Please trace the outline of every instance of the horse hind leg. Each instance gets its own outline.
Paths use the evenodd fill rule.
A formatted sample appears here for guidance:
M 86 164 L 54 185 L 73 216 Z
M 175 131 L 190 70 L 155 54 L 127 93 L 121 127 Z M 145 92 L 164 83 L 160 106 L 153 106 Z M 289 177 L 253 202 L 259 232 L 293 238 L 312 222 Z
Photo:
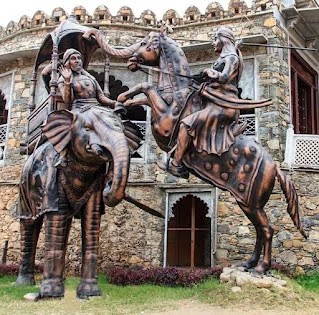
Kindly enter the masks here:
M 271 266 L 271 249 L 273 233 L 273 228 L 269 225 L 269 221 L 263 208 L 258 208 L 253 211 L 249 208 L 239 204 L 239 205 L 244 212 L 248 218 L 253 224 L 255 228 L 256 232 L 256 241 L 253 253 L 251 258 L 246 261 L 243 265 L 246 269 L 251 269 L 255 267 L 255 271 L 262 274 L 269 270 Z M 263 259 L 259 262 L 261 254 L 262 249 L 264 249 L 263 254 Z

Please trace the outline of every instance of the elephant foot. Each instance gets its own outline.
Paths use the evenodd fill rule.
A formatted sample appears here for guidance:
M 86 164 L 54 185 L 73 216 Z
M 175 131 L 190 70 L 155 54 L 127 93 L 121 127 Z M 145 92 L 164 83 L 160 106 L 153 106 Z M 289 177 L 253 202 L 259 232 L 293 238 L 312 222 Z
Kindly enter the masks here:
M 15 284 L 19 286 L 30 285 L 35 285 L 34 273 L 19 273 L 18 277 L 15 283 Z
M 43 299 L 48 298 L 59 298 L 64 297 L 64 281 L 60 279 L 48 279 L 42 281 L 39 295 L 39 298 Z
M 87 280 L 82 280 L 77 289 L 77 298 L 82 299 L 86 299 L 90 297 L 99 296 L 101 295 L 101 292 L 98 286 L 98 283 L 96 279 L 89 279 Z
M 262 262 L 258 264 L 257 267 L 254 268 L 254 272 L 255 272 L 259 274 L 265 274 L 270 268 L 270 264 L 268 263 Z
M 247 271 L 255 267 L 256 265 L 257 267 L 258 261 L 259 260 L 254 259 L 250 259 L 248 260 L 241 265 L 241 267 L 244 267 Z

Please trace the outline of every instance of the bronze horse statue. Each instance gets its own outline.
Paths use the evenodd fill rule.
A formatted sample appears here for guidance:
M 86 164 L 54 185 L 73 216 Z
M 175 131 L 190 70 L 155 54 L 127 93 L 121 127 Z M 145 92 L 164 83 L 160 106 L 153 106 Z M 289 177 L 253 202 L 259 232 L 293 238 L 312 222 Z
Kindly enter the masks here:
M 293 183 L 278 167 L 267 152 L 253 139 L 242 134 L 243 126 L 238 125 L 234 141 L 227 151 L 221 154 L 209 154 L 205 151 L 199 152 L 195 149 L 194 145 L 190 145 L 183 157 L 183 163 L 191 173 L 207 182 L 216 186 L 223 190 L 228 190 L 234 197 L 240 207 L 256 229 L 256 241 L 252 257 L 242 264 L 248 270 L 254 268 L 255 272 L 264 273 L 271 268 L 271 249 L 273 234 L 273 230 L 265 213 L 264 208 L 272 192 L 276 177 L 284 193 L 288 204 L 287 210 L 294 224 L 302 235 L 306 238 L 299 216 L 298 198 Z M 233 105 L 222 100 L 222 96 L 217 101 L 205 92 L 200 95 L 199 91 L 202 87 L 192 81 L 191 72 L 185 54 L 179 45 L 162 31 L 157 32 L 151 32 L 135 47 L 135 51 L 128 63 L 128 68 L 133 71 L 150 66 L 160 74 L 157 87 L 148 82 L 141 83 L 119 95 L 117 100 L 126 106 L 147 105 L 151 107 L 152 117 L 151 125 L 153 134 L 157 143 L 162 150 L 169 153 L 175 149 L 180 121 L 184 118 L 208 105 L 235 109 L 263 107 L 271 104 L 270 100 L 248 101 L 237 99 Z M 101 48 L 108 52 L 109 47 L 105 41 L 103 34 L 96 30 L 92 30 L 86 37 L 93 34 Z M 146 98 L 133 99 L 134 96 L 144 92 Z M 263 258 L 259 262 L 262 250 L 263 248 Z M 204 104 L 202 95 L 207 96 Z

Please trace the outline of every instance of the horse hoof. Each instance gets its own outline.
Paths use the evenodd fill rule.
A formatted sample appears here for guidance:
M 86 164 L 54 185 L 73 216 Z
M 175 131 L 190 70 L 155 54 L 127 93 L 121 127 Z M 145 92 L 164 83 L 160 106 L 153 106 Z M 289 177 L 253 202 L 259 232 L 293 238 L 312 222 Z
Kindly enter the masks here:
M 89 297 L 100 296 L 101 294 L 101 292 L 98 286 L 97 280 L 95 279 L 93 280 L 82 280 L 77 289 L 77 298 L 82 299 L 88 299 Z
M 262 262 L 258 264 L 254 269 L 255 272 L 259 274 L 265 274 L 270 268 L 271 267 L 267 264 L 263 262 Z
M 257 265 L 258 261 L 257 262 L 252 260 L 249 260 L 245 262 L 240 266 L 244 268 L 245 268 L 246 271 L 248 271 L 253 268 Z
M 35 283 L 34 274 L 19 274 L 17 279 L 15 283 L 15 284 L 19 286 L 30 285 L 35 285 Z
M 39 296 L 40 299 L 51 298 L 59 298 L 64 297 L 64 281 L 59 279 L 60 280 L 55 280 L 47 279 L 49 280 L 44 280 L 41 284 L 41 286 Z

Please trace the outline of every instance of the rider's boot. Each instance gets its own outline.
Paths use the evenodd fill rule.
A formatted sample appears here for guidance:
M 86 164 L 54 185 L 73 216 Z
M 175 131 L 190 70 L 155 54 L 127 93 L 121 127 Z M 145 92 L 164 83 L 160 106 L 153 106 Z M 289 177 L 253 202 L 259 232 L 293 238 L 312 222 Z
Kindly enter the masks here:
M 189 177 L 189 173 L 186 167 L 182 164 L 177 164 L 174 160 L 170 160 L 168 166 L 168 172 L 169 172 L 175 176 L 180 177 L 186 179 L 190 178 Z

